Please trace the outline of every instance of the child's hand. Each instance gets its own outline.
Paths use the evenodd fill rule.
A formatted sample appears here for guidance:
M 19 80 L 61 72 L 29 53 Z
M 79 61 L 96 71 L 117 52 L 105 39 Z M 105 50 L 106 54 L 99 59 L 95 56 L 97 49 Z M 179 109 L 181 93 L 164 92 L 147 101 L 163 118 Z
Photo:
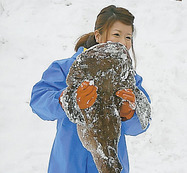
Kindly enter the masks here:
M 78 87 L 77 92 L 77 102 L 79 106 L 80 109 L 85 109 L 92 106 L 94 104 L 97 97 L 97 87 L 93 86 L 95 85 L 90 85 L 90 82 L 86 81 L 85 81 Z
M 120 109 L 120 116 L 122 119 L 122 121 L 127 121 L 125 120 L 131 119 L 134 114 L 135 110 L 134 111 L 135 107 L 135 96 L 132 90 L 130 89 L 123 90 L 125 89 L 121 90 L 120 90 L 116 92 L 116 94 L 119 98 L 120 96 L 124 101 Z

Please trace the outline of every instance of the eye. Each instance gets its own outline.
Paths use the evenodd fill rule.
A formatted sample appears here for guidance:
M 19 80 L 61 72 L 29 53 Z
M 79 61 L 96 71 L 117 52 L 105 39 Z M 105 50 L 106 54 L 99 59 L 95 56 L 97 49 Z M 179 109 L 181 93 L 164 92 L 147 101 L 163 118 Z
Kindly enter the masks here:
M 114 36 L 119 37 L 121 35 L 118 33 L 113 34 Z
M 129 41 L 132 39 L 131 36 L 126 36 L 126 39 Z

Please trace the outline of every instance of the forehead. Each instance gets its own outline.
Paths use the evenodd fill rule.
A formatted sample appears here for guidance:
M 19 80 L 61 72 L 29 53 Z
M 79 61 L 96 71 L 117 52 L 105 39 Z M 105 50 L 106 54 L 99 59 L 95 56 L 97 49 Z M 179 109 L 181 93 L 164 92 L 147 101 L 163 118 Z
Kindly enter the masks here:
M 132 26 L 131 25 L 127 25 L 119 21 L 118 21 L 114 22 L 114 23 L 108 31 L 110 32 L 111 31 L 117 31 L 125 33 L 132 34 Z

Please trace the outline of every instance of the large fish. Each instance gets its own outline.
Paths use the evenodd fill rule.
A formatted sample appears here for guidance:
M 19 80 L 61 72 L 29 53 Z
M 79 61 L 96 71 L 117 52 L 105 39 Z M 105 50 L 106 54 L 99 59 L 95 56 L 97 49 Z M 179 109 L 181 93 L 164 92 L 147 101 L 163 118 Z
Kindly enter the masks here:
M 147 99 L 136 86 L 135 75 L 132 64 L 132 61 L 126 48 L 122 44 L 118 43 L 107 42 L 92 47 L 77 57 L 70 69 L 67 79 L 67 87 L 63 95 L 63 101 L 64 109 L 68 117 L 73 123 L 77 123 L 77 131 L 80 139 L 84 147 L 91 152 L 97 168 L 100 173 L 120 173 L 122 169 L 118 156 L 118 143 L 121 133 L 121 119 L 119 115 L 120 107 L 123 101 L 122 99 L 116 96 L 116 92 L 121 89 L 132 89 L 136 97 L 136 111 L 138 111 L 140 121 L 143 129 L 145 129 L 148 123 L 150 114 L 150 107 Z M 76 99 L 76 91 L 83 81 L 90 81 L 90 85 L 93 85 L 97 87 L 97 98 L 93 106 L 85 109 L 79 109 Z M 141 106 L 145 106 L 143 112 Z

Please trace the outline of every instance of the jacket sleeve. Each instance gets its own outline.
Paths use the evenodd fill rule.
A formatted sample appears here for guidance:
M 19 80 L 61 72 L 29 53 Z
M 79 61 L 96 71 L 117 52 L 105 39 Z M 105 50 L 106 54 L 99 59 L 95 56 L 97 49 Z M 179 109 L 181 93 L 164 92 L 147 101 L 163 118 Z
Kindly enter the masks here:
M 59 97 L 63 90 L 67 87 L 66 82 L 66 78 L 67 72 L 65 73 L 63 69 L 66 68 L 67 68 L 67 64 L 65 60 L 64 61 L 63 60 L 64 68 L 62 69 L 63 66 L 59 65 L 58 61 L 56 61 L 50 65 L 48 69 L 44 72 L 42 78 L 39 82 L 35 84 L 32 91 L 30 105 L 32 109 L 32 111 L 38 115 L 38 116 L 44 120 L 52 120 L 61 119 L 65 117 L 66 115 L 61 106 L 59 103 Z
M 149 123 L 150 118 L 148 119 L 148 123 L 146 127 L 146 128 L 143 129 L 141 124 L 140 121 L 139 117 L 137 115 L 136 110 L 133 116 L 130 120 L 124 121 L 122 123 L 122 129 L 121 129 L 123 134 L 134 136 L 135 136 L 144 132 L 147 130 L 150 124 Z M 146 97 L 148 101 L 146 102 L 151 103 L 149 96 L 145 90 L 142 86 L 141 83 L 142 85 L 142 79 L 143 81 L 142 77 L 137 74 L 136 75 L 135 77 L 136 81 L 136 85 L 139 90 L 144 94 L 144 97 Z

